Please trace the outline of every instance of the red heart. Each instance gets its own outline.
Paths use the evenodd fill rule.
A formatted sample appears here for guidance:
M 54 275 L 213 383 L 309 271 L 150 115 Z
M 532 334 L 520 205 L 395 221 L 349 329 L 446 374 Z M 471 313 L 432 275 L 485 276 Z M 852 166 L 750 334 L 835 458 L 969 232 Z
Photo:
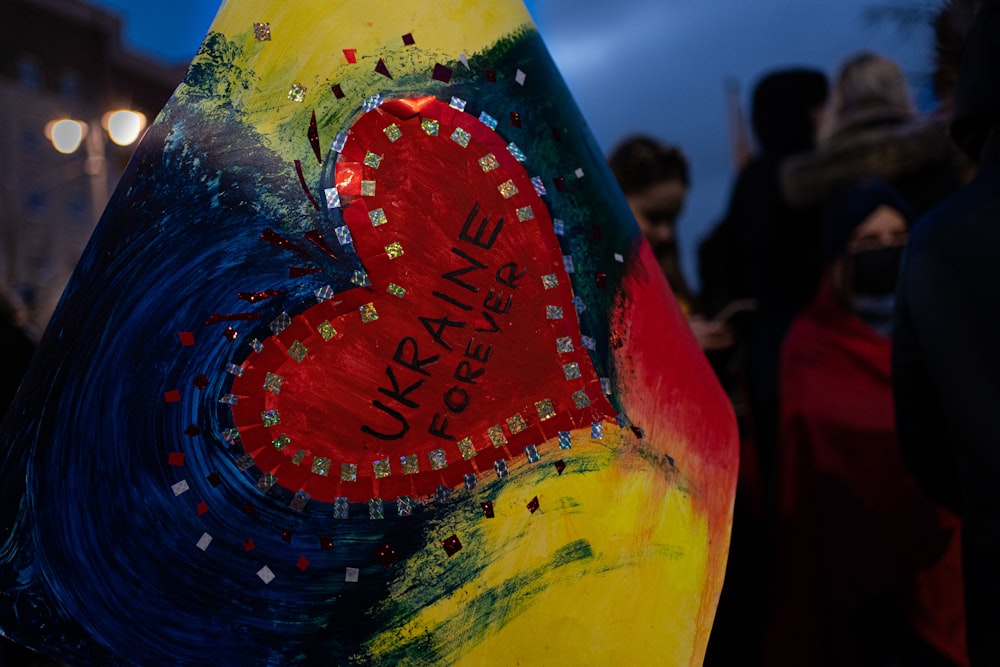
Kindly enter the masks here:
M 239 401 L 231 408 L 245 448 L 262 471 L 272 474 L 281 486 L 325 501 L 433 494 L 438 486 L 457 487 L 471 474 L 503 474 L 507 467 L 497 461 L 536 454 L 534 448 L 562 432 L 614 417 L 581 339 L 571 287 L 549 213 L 518 158 L 524 158 L 485 123 L 432 97 L 389 102 L 362 115 L 352 127 L 335 169 L 345 222 L 371 284 L 336 295 L 296 316 L 285 330 L 269 339 L 232 384 Z

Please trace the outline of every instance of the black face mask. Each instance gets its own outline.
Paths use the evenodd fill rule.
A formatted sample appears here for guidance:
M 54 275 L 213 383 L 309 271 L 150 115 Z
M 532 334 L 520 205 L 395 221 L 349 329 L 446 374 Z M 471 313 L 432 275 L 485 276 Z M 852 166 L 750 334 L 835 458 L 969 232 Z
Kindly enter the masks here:
M 879 295 L 890 294 L 895 291 L 904 245 L 893 245 L 859 252 L 849 256 L 853 291 L 856 295 Z

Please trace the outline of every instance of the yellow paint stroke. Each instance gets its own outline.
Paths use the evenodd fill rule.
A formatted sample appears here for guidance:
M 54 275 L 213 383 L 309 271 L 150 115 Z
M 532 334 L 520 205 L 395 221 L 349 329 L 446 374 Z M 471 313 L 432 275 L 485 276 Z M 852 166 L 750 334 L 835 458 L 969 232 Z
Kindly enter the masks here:
M 573 449 L 562 452 L 552 440 L 538 448 L 545 453 L 539 463 L 511 462 L 511 477 L 478 488 L 464 504 L 465 514 L 445 518 L 430 534 L 443 539 L 455 532 L 463 542 L 463 549 L 449 558 L 438 542 L 432 543 L 407 561 L 406 575 L 394 583 L 387 605 L 412 595 L 414 591 L 441 585 L 450 572 L 482 569 L 469 581 L 457 581 L 453 592 L 419 610 L 409 622 L 380 634 L 370 648 L 374 656 L 389 659 L 392 651 L 406 650 L 413 664 L 423 664 L 415 646 L 432 647 L 439 663 L 471 665 L 518 664 L 570 665 L 591 664 L 639 664 L 682 665 L 696 663 L 695 624 L 701 604 L 708 560 L 707 519 L 695 509 L 678 476 L 638 453 L 631 434 L 605 424 L 604 441 L 590 441 L 589 432 L 575 431 Z M 486 519 L 478 509 L 481 501 L 494 495 L 495 519 Z M 562 475 L 552 474 L 552 463 L 562 457 L 568 466 Z M 539 510 L 532 515 L 525 506 L 537 495 Z

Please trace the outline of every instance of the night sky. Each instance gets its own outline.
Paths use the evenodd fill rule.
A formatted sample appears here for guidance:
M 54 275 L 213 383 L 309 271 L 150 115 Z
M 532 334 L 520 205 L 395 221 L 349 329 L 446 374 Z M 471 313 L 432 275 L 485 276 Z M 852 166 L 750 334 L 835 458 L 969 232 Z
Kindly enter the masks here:
M 725 82 L 738 84 L 745 105 L 755 81 L 767 71 L 789 65 L 811 65 L 832 74 L 840 62 L 858 50 L 870 49 L 896 59 L 910 77 L 918 104 L 925 109 L 931 104 L 928 85 L 931 57 L 931 31 L 925 23 L 903 28 L 891 20 L 873 20 L 870 14 L 895 3 L 891 0 L 843 0 L 834 3 L 821 0 L 620 0 L 609 13 L 604 0 L 527 0 L 527 5 L 601 147 L 607 152 L 630 132 L 645 132 L 680 145 L 691 160 L 693 185 L 687 209 L 680 222 L 680 237 L 686 271 L 693 279 L 695 246 L 724 212 L 733 177 L 725 107 Z M 212 21 L 218 4 L 212 0 L 101 0 L 95 3 L 116 10 L 125 20 L 124 38 L 130 48 L 177 62 L 190 60 Z M 895 4 L 918 10 L 937 6 L 926 0 L 904 0 Z

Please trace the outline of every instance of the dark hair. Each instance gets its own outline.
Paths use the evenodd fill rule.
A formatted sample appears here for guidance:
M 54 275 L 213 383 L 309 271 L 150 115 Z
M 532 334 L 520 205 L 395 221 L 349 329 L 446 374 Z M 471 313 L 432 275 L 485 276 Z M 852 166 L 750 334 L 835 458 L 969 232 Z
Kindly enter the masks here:
M 814 147 L 815 128 L 811 111 L 822 106 L 827 98 L 829 90 L 827 78 L 821 71 L 808 68 L 792 68 L 775 71 L 765 75 L 754 87 L 751 114 L 751 123 L 761 151 L 765 155 L 780 157 L 810 150 Z
M 674 180 L 679 180 L 685 187 L 689 186 L 689 169 L 686 157 L 677 147 L 662 143 L 648 136 L 636 135 L 623 140 L 614 150 L 609 159 L 609 165 L 620 187 L 626 195 L 638 193 L 657 183 Z
M 911 224 L 913 216 L 909 206 L 896 189 L 882 179 L 871 179 L 846 188 L 836 194 L 826 208 L 823 221 L 821 250 L 824 262 L 828 264 L 835 258 L 844 253 L 853 232 L 874 212 L 881 206 L 886 206 L 895 210 L 901 214 L 907 226 Z

